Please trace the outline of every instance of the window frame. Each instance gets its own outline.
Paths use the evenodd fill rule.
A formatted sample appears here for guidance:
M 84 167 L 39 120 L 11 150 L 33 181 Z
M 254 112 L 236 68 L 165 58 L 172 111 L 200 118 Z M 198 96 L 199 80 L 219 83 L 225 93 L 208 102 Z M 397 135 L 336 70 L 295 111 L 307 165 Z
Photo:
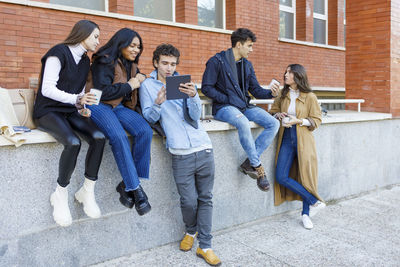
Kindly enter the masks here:
M 176 0 L 171 0 L 172 2 L 171 9 L 172 7 L 172 16 L 171 20 L 167 20 L 152 18 L 148 18 L 140 16 L 133 14 L 133 16 L 140 18 L 156 20 L 171 22 L 176 23 Z M 134 4 L 134 0 L 130 0 L 133 1 L 133 6 Z M 108 3 L 108 0 L 104 0 L 107 1 Z
M 51 3 L 50 0 L 47 2 L 52 5 L 67 6 L 65 7 L 79 8 L 89 10 L 93 10 L 103 12 L 107 12 L 108 14 L 109 10 L 109 0 L 102 0 L 102 1 L 104 4 L 104 10 L 90 9 L 92 8 L 79 7 L 71 5 L 59 4 L 55 3 Z
M 327 45 L 328 43 L 328 0 L 323 0 L 324 2 L 325 11 L 324 9 L 325 14 L 324 15 L 319 13 L 314 12 L 314 8 L 313 11 L 313 28 L 314 26 L 314 19 L 324 20 L 325 22 L 325 43 L 322 45 Z M 312 41 L 315 43 L 315 40 Z
M 203 27 L 207 27 L 212 28 L 221 29 L 225 30 L 226 28 L 226 0 L 222 0 L 222 28 L 216 27 L 202 26 Z M 197 3 L 197 16 L 199 16 L 198 7 L 198 0 Z M 201 26 L 201 25 L 196 24 L 199 26 Z
M 285 5 L 280 4 L 280 1 L 279 4 L 279 12 L 284 11 L 282 12 L 292 13 L 293 15 L 293 40 L 296 40 L 296 26 L 297 28 L 296 21 L 296 0 L 292 0 L 292 5 L 293 6 L 289 7 Z M 290 39 L 292 38 L 288 38 L 279 36 L 281 38 Z M 280 24 L 279 25 L 280 27 Z

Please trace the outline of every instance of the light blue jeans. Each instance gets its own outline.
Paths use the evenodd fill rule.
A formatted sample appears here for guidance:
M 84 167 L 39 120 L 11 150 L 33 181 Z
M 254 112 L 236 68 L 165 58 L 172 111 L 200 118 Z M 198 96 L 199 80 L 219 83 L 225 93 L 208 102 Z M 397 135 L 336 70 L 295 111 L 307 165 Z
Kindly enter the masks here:
M 243 114 L 240 110 L 233 106 L 225 106 L 216 112 L 215 119 L 229 123 L 238 129 L 240 143 L 245 151 L 250 161 L 250 164 L 254 167 L 261 165 L 260 157 L 263 152 L 271 143 L 278 131 L 280 126 L 279 121 L 272 116 L 266 111 L 258 107 L 254 107 L 246 109 Z M 254 140 L 251 131 L 249 121 L 252 121 L 264 128 L 263 132 L 259 135 L 255 141 Z

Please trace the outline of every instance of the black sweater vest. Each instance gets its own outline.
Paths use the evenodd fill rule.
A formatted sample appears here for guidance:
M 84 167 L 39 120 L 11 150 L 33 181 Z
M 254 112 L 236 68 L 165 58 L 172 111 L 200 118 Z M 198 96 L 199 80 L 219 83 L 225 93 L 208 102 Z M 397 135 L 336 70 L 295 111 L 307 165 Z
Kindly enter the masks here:
M 43 57 L 41 60 L 42 64 L 41 72 L 43 76 L 46 61 L 49 56 L 56 56 L 60 61 L 61 65 L 61 69 L 59 73 L 59 79 L 56 86 L 58 89 L 71 94 L 79 94 L 82 90 L 86 82 L 86 81 L 90 67 L 90 60 L 85 53 L 77 65 L 70 50 L 65 44 L 59 44 L 50 49 Z M 42 86 L 43 80 L 41 76 L 37 97 L 35 103 L 33 115 L 34 118 L 39 118 L 48 113 L 53 111 L 65 113 L 71 113 L 77 110 L 74 105 L 67 103 L 63 103 L 46 97 L 42 95 Z

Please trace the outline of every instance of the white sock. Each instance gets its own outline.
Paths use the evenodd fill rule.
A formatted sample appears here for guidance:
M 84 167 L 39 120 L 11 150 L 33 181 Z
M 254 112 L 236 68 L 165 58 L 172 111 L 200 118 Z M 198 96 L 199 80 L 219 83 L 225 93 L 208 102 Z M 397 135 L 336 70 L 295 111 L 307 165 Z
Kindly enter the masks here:
M 212 248 L 206 248 L 201 250 L 205 251 L 203 252 L 205 253 Z
M 196 234 L 196 233 L 192 235 L 193 234 L 186 233 L 186 235 L 190 236 L 194 238 L 195 238 Z

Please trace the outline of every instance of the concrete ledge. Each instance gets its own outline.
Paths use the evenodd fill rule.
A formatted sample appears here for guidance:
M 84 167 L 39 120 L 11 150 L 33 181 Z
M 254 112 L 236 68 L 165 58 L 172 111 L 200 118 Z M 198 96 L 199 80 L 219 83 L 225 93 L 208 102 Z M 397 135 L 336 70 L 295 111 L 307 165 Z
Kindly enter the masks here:
M 74 223 L 68 228 L 58 227 L 53 221 L 49 197 L 56 185 L 59 156 L 63 146 L 55 142 L 24 145 L 18 148 L 8 145 L 0 147 L 1 172 L 0 177 L 0 207 L 2 214 L 0 222 L 0 266 L 79 266 L 92 264 L 176 241 L 181 238 L 184 230 L 179 205 L 179 197 L 172 174 L 170 154 L 166 150 L 161 138 L 154 136 L 152 144 L 150 179 L 142 183 L 153 209 L 149 214 L 141 217 L 133 210 L 127 209 L 120 204 L 115 187 L 121 179 L 109 145 L 106 145 L 96 190 L 96 197 L 102 212 L 102 217 L 96 220 L 90 219 L 83 213 L 82 206 L 73 200 L 73 195 L 82 184 L 87 146 L 84 141 L 69 188 L 69 202 Z M 325 200 L 330 201 L 358 194 L 389 185 L 400 183 L 400 165 L 395 163 L 400 156 L 400 151 L 392 148 L 400 146 L 400 141 L 397 137 L 400 130 L 400 119 L 381 119 L 346 123 L 325 123 L 314 132 L 316 141 L 319 166 L 319 193 Z M 239 144 L 236 130 L 211 130 L 207 128 L 214 147 L 216 170 L 214 189 L 214 204 L 213 227 L 214 231 L 288 211 L 300 209 L 301 202 L 284 203 L 276 208 L 273 203 L 273 192 L 261 192 L 256 186 L 256 182 L 240 172 L 237 168 L 246 156 Z M 276 140 L 260 157 L 269 178 L 273 183 Z M 255 137 L 261 132 L 261 128 L 254 128 L 253 133 Z
M 392 115 L 387 113 L 365 112 L 347 111 L 329 111 L 328 115 L 324 116 L 322 122 L 323 124 L 336 123 L 356 122 L 367 121 L 376 121 L 390 119 L 392 118 Z M 45 132 L 36 129 L 22 135 L 26 140 L 25 144 L 33 144 L 48 143 L 57 142 L 52 136 Z M 220 121 L 212 119 L 206 119 L 201 122 L 205 130 L 208 132 L 218 131 L 235 130 L 235 127 L 227 123 Z M 13 143 L 0 135 L 0 146 L 6 146 L 13 145 Z M 255 122 L 250 122 L 251 128 L 257 128 L 259 127 Z

